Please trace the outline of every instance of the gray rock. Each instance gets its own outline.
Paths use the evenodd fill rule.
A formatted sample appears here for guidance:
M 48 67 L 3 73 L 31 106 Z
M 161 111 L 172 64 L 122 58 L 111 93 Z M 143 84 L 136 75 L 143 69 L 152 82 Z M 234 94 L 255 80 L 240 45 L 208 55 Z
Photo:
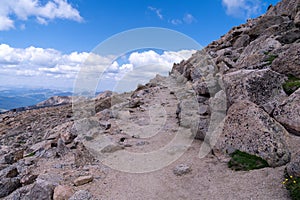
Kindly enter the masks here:
M 284 77 L 277 73 L 273 71 L 268 69 L 262 70 L 240 70 L 235 72 L 229 73 L 223 76 L 223 82 L 228 104 L 231 105 L 236 102 L 243 100 L 248 100 L 264 108 L 266 112 L 271 113 L 276 105 L 280 103 L 286 96 L 282 88 L 282 84 L 284 81 Z
M 0 183 L 0 198 L 4 197 L 8 195 L 18 188 L 21 187 L 20 180 L 19 178 L 1 178 Z
M 298 152 L 292 157 L 291 161 L 286 167 L 288 175 L 296 177 L 300 177 L 300 152 Z
M 85 165 L 93 163 L 94 159 L 94 158 L 89 151 L 82 143 L 78 143 L 77 146 L 75 156 L 75 163 L 76 167 L 85 166 Z
M 265 30 L 270 27 L 275 25 L 282 24 L 285 20 L 285 18 L 279 15 L 275 16 L 264 15 L 256 21 L 258 22 L 249 30 L 245 32 L 251 37 L 254 38 L 260 36 L 264 34 L 266 34 Z M 264 35 L 268 37 L 271 35 Z
M 192 170 L 190 166 L 186 164 L 181 164 L 177 166 L 173 169 L 173 173 L 177 176 L 180 176 L 190 173 Z
M 286 141 L 288 133 L 281 125 L 272 118 L 263 110 L 253 103 L 249 101 L 241 101 L 232 105 L 229 109 L 226 117 L 224 121 L 224 127 L 221 128 L 219 137 L 215 146 L 215 149 L 225 153 L 230 149 L 236 149 L 251 154 L 256 155 L 266 160 L 270 166 L 275 167 L 284 165 L 290 161 L 290 153 Z
M 276 5 L 277 6 L 272 6 L 268 11 L 266 15 L 271 16 L 277 16 L 275 15 L 281 16 L 285 15 L 286 16 L 291 16 L 292 20 L 295 17 L 299 8 L 299 0 L 283 0 Z
M 0 171 L 0 178 L 12 178 L 16 177 L 19 173 L 16 166 L 10 166 Z
M 52 200 L 53 196 L 53 192 L 54 192 L 55 185 L 54 185 L 50 182 L 44 180 L 38 179 L 30 191 L 28 195 L 26 195 L 28 199 L 32 199 L 47 200 Z
M 246 47 L 250 42 L 250 36 L 245 34 L 241 35 L 233 44 L 233 48 L 237 48 Z
M 295 17 L 294 22 L 296 26 L 300 26 L 300 11 L 298 11 Z
M 209 116 L 205 117 L 207 116 L 200 116 L 199 120 L 195 122 L 194 123 L 191 128 L 191 130 L 194 135 L 195 139 L 200 140 L 204 140 L 205 137 L 208 130 L 210 120 Z
M 210 98 L 209 101 L 209 106 L 210 110 L 215 111 L 221 112 L 225 112 L 227 109 L 227 100 L 226 93 L 223 90 L 219 91 L 219 92 L 215 94 L 215 96 Z
M 283 52 L 279 54 L 279 55 L 272 63 L 271 69 L 279 73 L 287 75 L 293 75 L 299 78 L 300 78 L 300 55 L 299 57 L 300 51 L 300 43 L 296 43 L 294 44 L 288 45 L 283 48 Z
M 194 83 L 193 84 L 193 88 L 195 91 L 197 95 L 199 95 L 208 96 L 209 94 L 209 90 L 206 83 L 204 81 L 200 80 L 199 80 Z
M 61 157 L 65 155 L 70 151 L 68 147 L 66 146 L 64 141 L 61 139 L 60 138 L 57 142 L 57 146 L 56 151 L 57 155 L 61 156 Z
M 295 92 L 279 105 L 276 107 L 273 113 L 274 118 L 279 122 L 291 132 L 299 136 L 300 136 L 300 114 L 299 116 L 300 110 L 300 89 L 299 89 Z
M 92 200 L 93 197 L 92 196 L 90 192 L 85 190 L 80 190 L 78 191 L 68 199 L 71 200 L 84 200 L 82 199 L 87 200 Z
M 96 113 L 97 113 L 106 109 L 109 109 L 112 105 L 112 97 L 106 97 L 108 98 L 100 99 L 101 100 L 96 99 L 95 104 L 95 109 Z
M 281 34 L 280 36 L 276 38 L 278 41 L 284 44 L 290 44 L 298 40 L 299 38 L 300 40 L 300 30 L 297 28 L 293 28 L 295 29 L 292 29 L 282 33 Z
M 247 47 L 245 47 L 239 58 L 235 64 L 235 68 L 236 67 L 240 69 L 252 69 L 264 67 L 260 65 L 260 64 L 264 62 L 268 56 L 267 53 L 273 50 L 281 47 L 282 45 L 276 40 L 267 36 L 263 36 L 259 38 L 250 43 Z

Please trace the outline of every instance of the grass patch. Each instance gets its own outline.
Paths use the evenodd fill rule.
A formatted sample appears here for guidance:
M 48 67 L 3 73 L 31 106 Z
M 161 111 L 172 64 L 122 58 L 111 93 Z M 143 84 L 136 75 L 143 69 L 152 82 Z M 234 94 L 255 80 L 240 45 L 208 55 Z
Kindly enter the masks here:
M 270 66 L 274 60 L 279 56 L 277 55 L 271 54 L 270 53 L 266 59 L 266 63 L 267 61 Z
M 294 92 L 299 88 L 300 88 L 300 79 L 292 75 L 290 75 L 289 74 L 288 79 L 283 85 L 283 88 L 285 92 L 289 95 L 290 95 Z
M 288 176 L 286 173 L 285 177 L 286 177 L 284 181 L 281 183 L 284 184 L 286 188 L 289 192 L 290 196 L 292 200 L 300 200 L 300 178 L 295 177 L 291 176 Z
M 268 163 L 263 159 L 255 155 L 248 154 L 248 153 L 237 150 L 234 153 L 230 154 L 231 158 L 231 159 L 228 163 L 228 167 L 236 171 L 247 171 L 255 169 L 261 169 L 259 168 L 269 167 Z

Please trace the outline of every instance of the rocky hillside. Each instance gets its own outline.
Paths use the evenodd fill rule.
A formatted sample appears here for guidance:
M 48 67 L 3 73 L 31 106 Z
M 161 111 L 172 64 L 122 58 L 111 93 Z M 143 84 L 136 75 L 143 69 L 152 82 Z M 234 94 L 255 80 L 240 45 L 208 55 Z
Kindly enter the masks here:
M 54 97 L 41 105 L 57 104 L 61 105 L 17 112 L 8 112 L 0 115 L 0 198 L 9 199 L 183 199 L 291 199 L 289 192 L 282 183 L 286 175 L 300 178 L 300 6 L 300 0 L 284 0 L 277 5 L 269 7 L 267 13 L 256 19 L 248 20 L 246 24 L 235 27 L 219 39 L 196 53 L 189 59 L 174 65 L 169 77 L 157 76 L 145 85 L 139 85 L 135 91 L 121 94 L 106 92 L 93 99 L 80 99 L 71 104 L 68 98 Z M 249 157 L 253 156 L 264 164 L 264 168 L 247 171 L 235 171 L 231 169 L 242 169 L 231 157 L 241 151 Z

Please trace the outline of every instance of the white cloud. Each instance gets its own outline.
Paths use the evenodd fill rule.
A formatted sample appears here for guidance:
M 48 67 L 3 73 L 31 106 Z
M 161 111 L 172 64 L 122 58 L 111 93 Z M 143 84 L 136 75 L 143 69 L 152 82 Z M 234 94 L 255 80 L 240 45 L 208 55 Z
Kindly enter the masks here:
M 197 20 L 192 14 L 188 13 L 186 14 L 181 18 L 183 19 L 173 19 L 168 22 L 172 23 L 174 25 L 186 24 L 190 24 L 198 22 L 197 21 Z
M 148 6 L 148 9 L 154 12 L 157 16 L 159 18 L 162 20 L 163 19 L 163 15 L 161 13 L 161 9 L 156 8 L 151 6 Z
M 26 21 L 30 17 L 35 17 L 38 23 L 43 24 L 47 24 L 49 20 L 53 20 L 57 18 L 61 19 L 65 19 L 72 20 L 79 22 L 84 21 L 80 15 L 79 11 L 73 7 L 65 0 L 49 0 L 43 5 L 41 0 L 1 0 L 0 5 L 0 31 L 7 30 L 14 28 L 14 21 L 19 20 Z
M 248 18 L 259 13 L 261 10 L 261 6 L 263 5 L 261 0 L 222 0 L 222 2 L 226 10 L 227 15 L 230 15 L 236 17 L 244 18 L 244 17 Z
M 186 16 L 183 17 L 183 21 L 188 24 L 190 24 L 197 21 L 193 15 L 188 13 L 184 15 Z
M 72 83 L 76 78 L 79 71 L 83 72 L 88 77 L 99 77 L 104 71 L 104 80 L 108 82 L 107 86 L 118 82 L 127 81 L 132 82 L 131 87 L 127 86 L 126 90 L 134 89 L 136 83 L 144 83 L 157 74 L 166 75 L 171 70 L 174 63 L 178 63 L 182 60 L 190 57 L 194 50 L 183 50 L 178 52 L 166 51 L 160 54 L 152 50 L 148 50 L 143 52 L 133 52 L 127 55 L 126 59 L 123 57 L 116 59 L 114 55 L 102 56 L 92 53 L 82 52 L 73 52 L 69 54 L 64 54 L 54 49 L 45 49 L 32 46 L 24 49 L 18 48 L 14 48 L 6 44 L 0 44 L 0 85 L 6 85 L 9 76 L 12 82 L 19 82 L 21 84 L 29 85 L 33 83 L 42 85 L 46 87 L 54 84 L 61 87 L 65 86 L 72 87 Z M 69 82 L 67 86 L 65 82 Z
M 173 25 L 177 25 L 182 24 L 182 20 L 177 19 L 173 19 L 170 21 Z

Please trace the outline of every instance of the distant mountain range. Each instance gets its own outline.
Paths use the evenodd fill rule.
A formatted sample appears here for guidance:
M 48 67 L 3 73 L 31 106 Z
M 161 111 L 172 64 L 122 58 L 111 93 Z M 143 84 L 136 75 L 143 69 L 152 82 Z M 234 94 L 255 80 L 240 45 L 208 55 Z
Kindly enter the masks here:
M 54 89 L 55 90 L 49 89 L 45 89 L 13 88 L 0 88 L 0 112 L 16 108 L 23 107 L 31 106 L 46 100 L 53 96 L 72 96 L 72 92 L 65 91 Z

